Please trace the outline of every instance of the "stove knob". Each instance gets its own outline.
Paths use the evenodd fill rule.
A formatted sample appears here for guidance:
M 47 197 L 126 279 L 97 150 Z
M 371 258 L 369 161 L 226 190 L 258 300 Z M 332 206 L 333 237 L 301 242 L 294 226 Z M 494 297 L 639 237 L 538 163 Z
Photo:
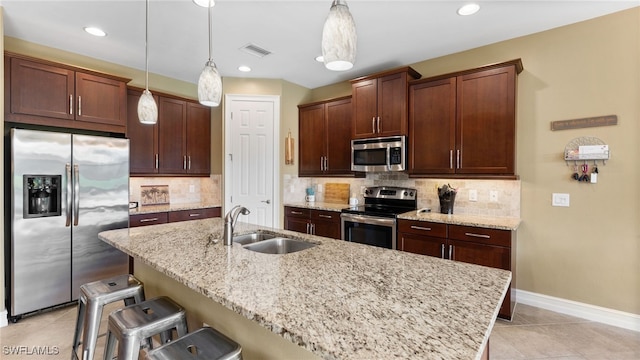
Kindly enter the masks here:
M 404 191 L 404 196 L 408 196 L 408 192 L 406 191 Z
M 370 194 L 370 190 L 366 189 L 365 192 L 366 195 L 369 195 Z
M 412 197 L 414 196 L 414 195 L 413 191 L 412 191 L 408 194 Z

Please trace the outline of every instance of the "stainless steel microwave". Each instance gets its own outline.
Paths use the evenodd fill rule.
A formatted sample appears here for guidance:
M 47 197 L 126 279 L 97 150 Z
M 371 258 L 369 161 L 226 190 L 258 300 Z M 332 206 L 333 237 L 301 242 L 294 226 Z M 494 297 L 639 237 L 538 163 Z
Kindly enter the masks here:
M 377 172 L 404 171 L 406 168 L 406 136 L 395 136 L 391 137 L 385 137 L 351 140 L 351 170 L 363 172 Z

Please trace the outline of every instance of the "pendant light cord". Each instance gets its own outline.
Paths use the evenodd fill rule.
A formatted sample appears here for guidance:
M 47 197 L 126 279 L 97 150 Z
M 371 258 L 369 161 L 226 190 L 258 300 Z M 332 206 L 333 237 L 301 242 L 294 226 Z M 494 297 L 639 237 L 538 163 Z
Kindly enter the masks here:
M 148 62 L 149 64 L 148 55 L 148 29 L 149 7 L 149 0 L 146 0 L 146 7 L 145 28 L 145 88 L 148 92 Z
M 209 61 L 212 61 L 212 26 L 211 22 L 212 6 L 213 8 L 212 1 L 214 0 L 210 0 L 209 2 L 208 13 L 208 21 L 209 49 Z

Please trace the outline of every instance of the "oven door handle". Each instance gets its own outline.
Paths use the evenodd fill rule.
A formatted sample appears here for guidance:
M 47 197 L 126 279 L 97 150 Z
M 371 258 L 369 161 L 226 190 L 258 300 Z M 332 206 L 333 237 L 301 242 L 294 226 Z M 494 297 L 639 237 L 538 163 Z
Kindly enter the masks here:
M 374 225 L 390 226 L 395 225 L 396 221 L 395 218 L 374 217 L 372 216 L 343 213 L 341 216 L 342 220 L 345 221 L 355 222 L 367 224 Z

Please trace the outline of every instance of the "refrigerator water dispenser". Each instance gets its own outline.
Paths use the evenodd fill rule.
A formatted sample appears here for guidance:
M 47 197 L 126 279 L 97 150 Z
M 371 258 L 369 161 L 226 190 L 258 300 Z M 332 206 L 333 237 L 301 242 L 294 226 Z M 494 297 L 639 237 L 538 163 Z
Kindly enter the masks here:
M 23 175 L 24 187 L 23 206 L 24 218 L 33 218 L 53 216 L 61 216 L 61 189 L 60 185 L 61 179 L 61 175 Z

